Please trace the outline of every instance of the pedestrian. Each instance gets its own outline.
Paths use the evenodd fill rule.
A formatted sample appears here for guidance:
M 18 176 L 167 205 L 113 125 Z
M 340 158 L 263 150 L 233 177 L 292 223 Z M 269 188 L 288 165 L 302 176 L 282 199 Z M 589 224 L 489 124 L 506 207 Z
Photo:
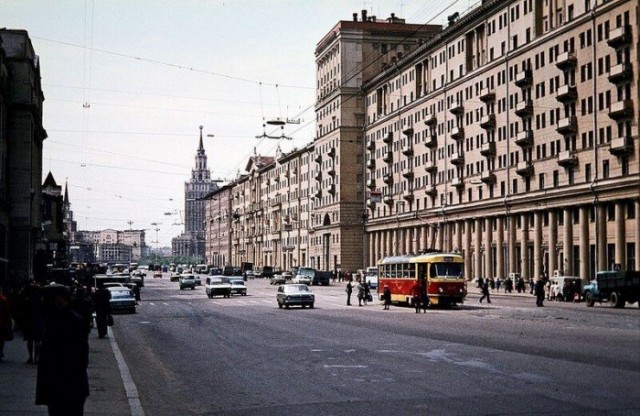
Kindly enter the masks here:
M 11 312 L 11 308 L 8 299 L 4 296 L 2 287 L 0 287 L 0 361 L 2 361 L 4 356 L 4 346 L 6 341 L 11 341 L 13 338 L 13 332 Z
M 421 290 L 421 286 L 417 283 L 415 283 L 412 287 L 410 293 L 412 301 L 412 303 L 415 309 L 415 313 L 420 313 Z
M 384 285 L 383 294 L 384 311 L 385 310 L 389 310 L 389 308 L 391 304 L 391 292 L 388 286 L 389 285 Z
M 541 276 L 536 282 L 535 285 L 535 289 L 534 289 L 536 300 L 536 306 L 540 307 L 544 306 L 543 302 L 545 297 L 545 284 L 544 280 Z
M 498 278 L 496 280 L 496 291 L 499 293 L 500 288 L 501 284 L 501 280 L 502 279 Z
M 110 302 L 111 295 L 107 288 L 105 288 L 103 283 L 100 283 L 94 295 L 94 304 L 96 316 L 96 323 L 99 338 L 104 338 L 107 334 L 107 325 L 108 317 L 111 313 Z
M 22 303 L 21 323 L 23 338 L 27 343 L 28 357 L 27 364 L 37 364 L 42 340 L 44 335 L 45 325 L 45 316 L 43 299 L 39 286 L 35 285 L 29 285 L 24 288 L 24 295 Z
M 482 286 L 481 291 L 482 295 L 480 299 L 479 300 L 480 303 L 482 303 L 482 301 L 486 296 L 487 302 L 487 303 L 491 303 L 490 297 L 489 286 L 489 282 L 486 280 L 485 280 Z
M 365 291 L 364 286 L 358 277 L 357 284 L 357 292 L 358 290 L 357 297 L 359 302 L 359 306 L 363 306 L 362 301 L 363 303 Z
M 365 277 L 363 285 L 364 289 L 364 295 L 363 299 L 364 305 L 367 305 L 369 300 L 373 300 L 369 298 L 371 298 L 370 289 L 369 283 L 365 280 L 367 279 Z
M 425 291 L 425 293 L 422 293 L 421 296 L 420 302 L 423 313 L 426 313 L 428 307 L 430 302 L 428 296 Z
M 70 306 L 70 292 L 65 286 L 53 284 L 43 288 L 46 317 L 45 331 L 38 363 L 36 386 L 36 405 L 47 405 L 49 416 L 82 416 L 84 412 L 84 404 L 89 393 L 89 385 L 87 371 L 89 352 L 88 337 L 83 320 Z
M 350 279 L 349 281 L 348 279 L 346 287 L 347 299 L 347 306 L 351 306 L 351 297 L 353 289 L 353 287 Z
M 84 322 L 87 333 L 88 335 L 91 331 L 93 319 L 94 306 L 93 301 L 87 293 L 86 288 L 82 287 L 77 288 L 75 293 L 71 301 L 71 306 L 76 313 L 82 317 Z

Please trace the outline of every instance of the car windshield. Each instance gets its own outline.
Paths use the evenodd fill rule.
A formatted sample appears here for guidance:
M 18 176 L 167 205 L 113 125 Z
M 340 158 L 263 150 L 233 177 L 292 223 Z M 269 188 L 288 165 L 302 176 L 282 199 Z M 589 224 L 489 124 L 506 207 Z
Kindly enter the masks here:
M 131 295 L 129 291 L 112 291 L 111 294 L 111 298 L 114 299 L 128 298 L 132 296 Z
M 448 278 L 455 279 L 463 277 L 463 263 L 443 262 L 433 263 L 430 266 L 430 276 L 433 278 Z
M 305 285 L 292 285 L 287 287 L 287 291 L 290 292 L 309 292 L 309 288 Z

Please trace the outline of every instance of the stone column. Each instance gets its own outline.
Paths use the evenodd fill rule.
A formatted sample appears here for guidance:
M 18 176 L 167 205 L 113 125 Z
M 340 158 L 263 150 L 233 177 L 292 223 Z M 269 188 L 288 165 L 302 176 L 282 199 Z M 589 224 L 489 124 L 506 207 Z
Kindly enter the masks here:
M 589 214 L 590 206 L 581 206 L 579 209 L 580 235 L 579 233 L 580 252 L 579 275 L 582 280 L 590 280 L 589 265 Z
M 482 238 L 482 228 L 483 220 L 478 218 L 475 221 L 474 249 L 475 261 L 473 273 L 473 277 L 478 277 L 489 278 L 483 275 L 482 264 L 482 254 L 481 250 Z
M 521 260 L 521 275 L 524 280 L 528 280 L 531 276 L 529 276 L 529 266 L 531 259 L 529 259 L 528 251 L 529 227 L 529 221 L 527 213 L 521 215 L 521 238 L 520 242 Z
M 439 250 L 444 250 L 444 233 L 446 232 L 445 227 L 446 229 L 446 224 L 445 222 L 441 222 L 438 227 L 437 232 L 437 247 L 435 247 Z
M 516 263 L 516 259 L 515 246 L 517 241 L 516 232 L 516 215 L 512 214 L 508 217 L 508 239 L 507 243 L 508 249 L 508 269 L 507 273 L 513 273 L 517 271 Z
M 572 210 L 569 208 L 565 208 L 563 215 L 564 219 L 563 234 L 564 234 L 563 239 L 564 239 L 563 244 L 564 264 L 562 267 L 565 275 L 570 276 L 574 276 L 573 265 L 573 221 Z
M 496 277 L 505 279 L 504 254 L 504 219 L 501 215 L 496 218 L 496 227 L 497 232 L 496 241 Z
M 634 270 L 640 270 L 640 200 L 637 200 L 634 202 L 635 216 L 635 265 Z
M 596 204 L 596 229 L 595 234 L 597 242 L 596 243 L 596 267 L 597 271 L 603 271 L 608 269 L 607 258 L 607 232 L 606 209 L 603 204 Z
M 543 261 L 542 238 L 542 211 L 534 211 L 534 263 L 533 276 L 530 278 L 536 279 L 542 274 L 543 268 Z
M 495 277 L 495 273 L 493 269 L 493 258 L 491 249 L 492 247 L 492 239 L 493 235 L 492 230 L 492 217 L 487 217 L 484 221 L 485 225 L 484 244 L 484 260 L 485 258 L 484 276 L 487 278 L 491 278 Z
M 462 245 L 463 225 L 463 221 L 459 220 L 457 221 L 456 222 L 456 242 L 455 247 L 456 245 L 457 250 L 462 251 Z
M 548 272 L 549 276 L 552 276 L 554 271 L 558 269 L 558 263 L 557 240 L 558 238 L 557 233 L 557 216 L 556 211 L 553 209 L 549 211 L 549 268 Z
M 615 205 L 615 263 L 621 264 L 622 270 L 626 269 L 625 224 L 625 215 L 624 204 L 620 202 L 616 202 Z
M 465 220 L 465 232 L 463 252 L 464 254 L 464 259 L 465 275 L 467 280 L 472 280 L 475 276 L 472 275 L 472 267 L 471 246 L 471 242 L 472 220 Z

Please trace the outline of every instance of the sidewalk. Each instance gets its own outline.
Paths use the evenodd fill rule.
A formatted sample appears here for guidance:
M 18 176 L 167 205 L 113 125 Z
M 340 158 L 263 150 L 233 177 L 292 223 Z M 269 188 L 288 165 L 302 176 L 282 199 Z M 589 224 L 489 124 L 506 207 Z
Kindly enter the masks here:
M 128 402 L 116 359 L 113 352 L 110 339 L 99 339 L 95 328 L 89 336 L 89 344 L 90 348 L 88 373 L 90 388 L 90 394 L 85 404 L 85 415 L 129 415 L 130 411 Z M 7 416 L 19 416 L 48 415 L 47 406 L 35 406 L 35 393 L 37 365 L 25 364 L 28 356 L 25 342 L 20 332 L 17 332 L 13 341 L 5 343 L 4 359 L 0 364 L 0 415 Z M 109 338 L 114 336 L 109 328 Z

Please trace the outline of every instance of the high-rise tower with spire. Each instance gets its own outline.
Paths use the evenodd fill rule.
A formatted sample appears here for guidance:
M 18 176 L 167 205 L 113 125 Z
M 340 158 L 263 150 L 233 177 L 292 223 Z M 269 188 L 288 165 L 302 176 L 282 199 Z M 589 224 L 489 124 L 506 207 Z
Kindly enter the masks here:
M 202 198 L 209 193 L 217 189 L 217 184 L 211 179 L 211 175 L 207 165 L 207 158 L 203 144 L 202 126 L 200 126 L 200 131 L 199 146 L 196 153 L 195 160 L 195 166 L 192 170 L 191 175 L 191 179 L 185 183 L 185 195 L 184 224 L 185 226 L 183 235 L 177 238 L 172 241 L 172 250 L 174 255 L 191 256 L 204 258 L 205 202 Z

